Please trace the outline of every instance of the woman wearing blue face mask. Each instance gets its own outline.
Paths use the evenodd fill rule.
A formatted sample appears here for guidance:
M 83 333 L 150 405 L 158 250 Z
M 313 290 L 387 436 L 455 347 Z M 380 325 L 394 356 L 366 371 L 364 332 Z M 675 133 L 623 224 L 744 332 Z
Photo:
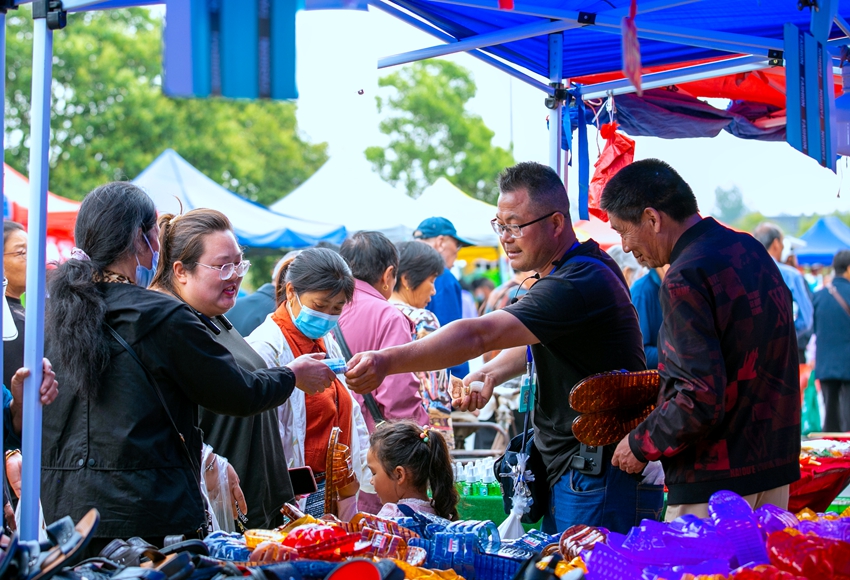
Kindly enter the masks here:
M 335 327 L 343 307 L 352 299 L 355 283 L 349 267 L 337 253 L 327 249 L 307 249 L 282 266 L 276 282 L 276 293 L 279 306 L 246 340 L 270 367 L 286 364 L 297 356 L 312 353 L 326 354 L 330 358 L 341 358 L 342 352 L 330 332 Z M 296 392 L 279 410 L 283 443 L 291 467 L 310 466 L 321 486 L 327 473 L 326 456 L 331 428 L 337 425 L 341 430 L 340 442 L 350 447 L 353 473 L 361 488 L 373 493 L 365 457 L 369 447 L 367 429 L 359 406 L 341 379 L 337 378 L 332 387 L 320 395 L 305 397 Z M 358 485 L 353 484 L 340 491 L 339 518 L 348 519 L 357 512 L 356 497 Z M 307 501 L 307 510 L 315 509 L 320 516 L 323 510 L 322 489 Z
M 335 377 L 323 363 L 314 359 L 297 360 L 288 368 L 251 371 L 239 366 L 229 349 L 212 338 L 206 326 L 189 306 L 172 296 L 142 288 L 155 264 L 159 245 L 155 205 L 143 191 L 129 183 L 116 182 L 99 187 L 85 197 L 76 220 L 74 256 L 49 274 L 45 325 L 46 349 L 63 389 L 43 414 L 42 501 L 47 522 L 69 515 L 77 522 L 91 506 L 98 509 L 102 517 L 88 551 L 95 554 L 112 539 L 138 536 L 161 547 L 165 535 L 181 534 L 196 538 L 204 533 L 206 518 L 200 487 L 202 432 L 197 428 L 199 405 L 225 415 L 248 416 L 274 408 L 286 401 L 296 387 L 312 393 L 324 390 Z

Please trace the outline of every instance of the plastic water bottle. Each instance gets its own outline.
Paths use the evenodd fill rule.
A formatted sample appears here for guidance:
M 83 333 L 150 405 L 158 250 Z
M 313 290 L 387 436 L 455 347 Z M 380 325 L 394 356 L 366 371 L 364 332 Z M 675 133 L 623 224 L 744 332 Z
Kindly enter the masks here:
M 458 461 L 453 464 L 453 466 L 455 487 L 458 493 L 462 495 L 463 491 L 464 470 L 462 462 Z

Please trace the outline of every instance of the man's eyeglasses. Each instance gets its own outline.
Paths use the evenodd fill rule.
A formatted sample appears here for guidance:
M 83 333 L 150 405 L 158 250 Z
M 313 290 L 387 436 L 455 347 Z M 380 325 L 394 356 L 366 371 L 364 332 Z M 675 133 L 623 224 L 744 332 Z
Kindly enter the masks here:
M 217 270 L 219 271 L 219 276 L 221 280 L 227 280 L 231 278 L 234 272 L 235 272 L 238 277 L 243 277 L 247 272 L 251 264 L 249 260 L 244 260 L 237 264 L 233 263 L 228 263 L 221 266 L 212 266 L 197 262 L 196 265 L 200 265 L 210 269 Z
M 22 257 L 26 257 L 27 253 L 27 249 L 25 248 L 14 252 L 5 253 L 2 255 L 7 256 L 15 256 L 20 258 Z
M 509 232 L 512 238 L 516 239 L 522 237 L 523 233 L 522 229 L 536 223 L 548 218 L 559 212 L 558 211 L 554 211 L 541 217 L 523 224 L 500 224 L 495 217 L 491 222 L 491 225 L 494 231 L 499 237 L 503 236 L 505 232 Z

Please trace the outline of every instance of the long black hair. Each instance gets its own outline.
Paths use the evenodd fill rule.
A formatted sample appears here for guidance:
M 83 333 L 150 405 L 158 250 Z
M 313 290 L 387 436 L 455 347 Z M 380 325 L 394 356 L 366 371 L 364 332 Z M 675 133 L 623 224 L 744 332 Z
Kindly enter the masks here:
M 97 395 L 101 374 L 109 363 L 110 347 L 103 326 L 107 309 L 103 295 L 96 285 L 95 276 L 103 273 L 106 267 L 126 256 L 136 252 L 136 241 L 139 230 L 146 234 L 155 226 L 156 210 L 153 202 L 141 189 L 128 182 L 112 182 L 95 189 L 85 197 L 78 214 L 75 227 L 75 244 L 89 256 L 90 260 L 70 259 L 51 272 L 48 282 L 49 298 L 46 304 L 45 333 L 53 361 L 61 372 L 62 385 L 76 395 L 93 398 Z
M 380 424 L 370 437 L 370 447 L 387 474 L 391 475 L 399 465 L 408 471 L 412 486 L 421 491 L 425 491 L 430 486 L 432 494 L 431 504 L 437 515 L 453 521 L 460 519 L 456 508 L 460 498 L 454 484 L 450 454 L 444 439 L 440 433 L 430 428 L 424 429 L 408 419 Z

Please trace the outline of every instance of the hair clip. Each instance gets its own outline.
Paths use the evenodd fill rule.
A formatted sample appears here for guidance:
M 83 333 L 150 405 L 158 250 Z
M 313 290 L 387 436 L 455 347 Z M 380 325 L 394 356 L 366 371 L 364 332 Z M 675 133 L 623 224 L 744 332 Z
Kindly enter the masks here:
M 428 443 L 429 439 L 428 435 L 429 427 L 427 426 L 422 426 L 422 431 L 419 435 L 422 440 L 426 443 Z

